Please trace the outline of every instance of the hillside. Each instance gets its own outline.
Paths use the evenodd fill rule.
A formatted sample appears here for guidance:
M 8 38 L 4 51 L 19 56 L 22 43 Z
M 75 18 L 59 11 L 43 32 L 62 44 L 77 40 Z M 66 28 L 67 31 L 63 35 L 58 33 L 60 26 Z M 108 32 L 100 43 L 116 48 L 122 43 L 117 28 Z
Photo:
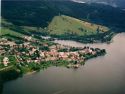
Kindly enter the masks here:
M 2 18 L 1 23 L 0 37 L 1 38 L 7 38 L 7 39 L 15 41 L 17 43 L 23 43 L 24 42 L 23 37 L 28 35 L 32 35 L 32 32 L 28 29 L 26 27 L 26 29 L 23 27 L 15 25 L 10 22 L 9 22 L 6 20 Z
M 91 23 L 84 21 L 82 21 L 78 19 L 71 17 L 63 15 L 59 16 L 55 16 L 51 22 L 50 23 L 48 27 L 48 30 L 50 34 L 57 35 L 73 34 L 81 36 L 88 35 L 96 35 L 98 33 L 103 33 L 108 31 L 109 29 L 109 28 L 99 25 Z
M 63 39 L 74 40 L 80 42 L 88 43 L 89 42 L 98 42 L 96 41 L 103 42 L 110 41 L 112 37 L 113 33 L 111 32 L 109 28 L 104 26 L 95 24 L 93 23 L 88 23 L 90 22 L 80 20 L 69 16 L 62 15 L 60 16 L 55 16 L 46 28 L 39 27 L 27 26 L 22 26 L 16 25 L 2 18 L 2 26 L 0 34 L 1 35 L 4 37 L 11 38 L 9 39 L 19 40 L 24 36 L 32 36 L 32 35 L 36 38 L 41 39 L 40 35 L 49 35 L 53 37 L 58 37 L 56 38 Z
M 40 31 L 44 31 L 43 30 L 42 28 L 27 26 L 20 26 L 16 25 L 11 22 L 7 21 L 7 20 L 2 18 L 1 23 L 1 28 L 0 35 L 3 36 L 11 35 L 17 37 L 21 37 L 25 35 L 30 35 L 31 36 L 33 34 L 39 34 L 41 33 L 39 32 L 44 33 Z
M 1 20 L 1 24 L 2 26 L 1 27 L 0 36 L 12 35 L 18 37 L 23 36 L 23 34 L 20 34 L 22 33 L 15 31 L 17 30 L 13 30 L 14 28 L 14 25 L 12 23 L 8 22 L 4 19 Z M 10 27 L 11 27 L 11 28 L 10 29 Z M 13 28 L 13 29 L 12 29 L 12 28 Z
M 114 29 L 114 31 L 123 31 L 124 33 L 125 25 L 125 11 L 121 10 L 122 9 L 112 7 L 107 5 L 91 3 L 92 4 L 87 4 L 85 3 L 83 4 L 65 0 L 52 0 L 54 1 L 48 0 L 40 0 L 24 1 L 16 0 L 18 1 L 13 0 L 15 1 L 2 1 L 1 10 L 2 17 L 10 22 L 11 22 L 16 25 L 23 26 L 41 27 L 45 27 L 49 25 L 47 24 L 50 23 L 54 16 L 55 16 L 60 14 L 70 16 L 78 19 L 85 20 L 89 21 L 90 22 L 99 24 L 107 26 Z M 116 29 L 117 27 L 118 29 L 118 30 Z

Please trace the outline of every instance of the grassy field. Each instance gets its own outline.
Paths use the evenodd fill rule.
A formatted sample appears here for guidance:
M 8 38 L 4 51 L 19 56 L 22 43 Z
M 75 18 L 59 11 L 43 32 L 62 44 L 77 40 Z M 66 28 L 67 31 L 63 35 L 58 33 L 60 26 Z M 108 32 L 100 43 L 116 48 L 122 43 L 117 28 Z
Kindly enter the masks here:
M 32 35 L 32 33 L 35 33 L 40 32 L 41 28 L 36 27 L 24 26 L 18 26 L 11 23 L 4 19 L 1 19 L 1 26 L 0 35 L 7 35 L 5 34 L 14 35 L 12 36 L 20 37 L 26 35 Z
M 23 36 L 24 34 L 21 33 L 17 31 L 18 29 L 16 28 L 16 26 L 11 23 L 5 20 L 5 19 L 1 19 L 1 30 L 0 30 L 0 36 L 2 36 L 2 35 L 7 35 L 8 33 L 9 35 L 13 35 L 13 36 L 20 37 Z M 17 30 L 16 30 L 17 29 Z
M 17 32 L 9 29 L 9 28 L 2 27 L 0 33 L 0 35 L 6 35 L 7 34 L 19 37 L 24 35 L 22 34 Z
M 105 32 L 109 30 L 109 28 L 99 25 L 83 21 L 80 20 L 75 18 L 63 15 L 59 16 L 55 16 L 51 22 L 50 23 L 48 27 L 48 30 L 50 34 L 54 34 L 59 35 L 68 33 L 70 34 L 85 35 L 92 35 L 97 33 L 97 31 L 98 27 L 100 32 L 98 33 L 102 33 Z

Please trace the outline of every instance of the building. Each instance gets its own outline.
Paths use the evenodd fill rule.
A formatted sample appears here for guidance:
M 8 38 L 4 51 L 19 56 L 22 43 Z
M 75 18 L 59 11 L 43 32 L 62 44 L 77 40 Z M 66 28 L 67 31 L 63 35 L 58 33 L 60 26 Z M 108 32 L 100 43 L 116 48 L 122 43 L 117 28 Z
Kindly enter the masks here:
M 4 66 L 8 66 L 9 60 L 9 58 L 7 57 L 5 57 L 4 56 L 3 61 Z

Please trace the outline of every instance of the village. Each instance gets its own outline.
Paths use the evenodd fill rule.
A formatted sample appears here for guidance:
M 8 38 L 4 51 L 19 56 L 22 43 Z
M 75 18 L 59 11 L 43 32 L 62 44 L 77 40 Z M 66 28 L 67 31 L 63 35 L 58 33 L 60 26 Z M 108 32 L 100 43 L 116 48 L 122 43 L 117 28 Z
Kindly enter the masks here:
M 33 70 L 41 69 L 41 65 L 43 67 L 51 65 L 56 65 L 58 66 L 59 64 L 64 65 L 69 68 L 71 67 L 73 68 L 77 68 L 81 65 L 85 63 L 85 61 L 91 58 L 96 57 L 102 55 L 103 55 L 106 53 L 105 49 L 94 48 L 88 47 L 86 46 L 82 48 L 83 47 L 73 47 L 65 45 L 55 44 L 57 43 L 42 42 L 38 40 L 32 39 L 34 38 L 27 36 L 22 37 L 24 38 L 25 42 L 20 44 L 18 44 L 11 40 L 11 41 L 5 38 L 2 38 L 0 41 L 0 69 L 5 68 L 9 66 L 16 66 L 19 70 L 23 71 L 22 70 L 32 71 Z

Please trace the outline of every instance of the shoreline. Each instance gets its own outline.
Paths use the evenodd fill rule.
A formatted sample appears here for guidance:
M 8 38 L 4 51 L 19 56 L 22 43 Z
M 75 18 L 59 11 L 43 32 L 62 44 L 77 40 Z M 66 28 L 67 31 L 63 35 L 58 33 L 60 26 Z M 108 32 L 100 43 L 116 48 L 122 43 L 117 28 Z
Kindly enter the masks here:
M 91 39 L 91 37 L 82 36 L 76 36 L 74 39 L 74 36 L 70 36 L 68 37 L 64 35 L 60 35 L 56 36 L 48 35 L 52 38 L 49 38 L 54 41 L 58 40 L 56 41 L 61 40 L 68 41 L 66 40 L 73 41 L 85 44 L 91 43 L 89 44 L 100 43 L 107 43 L 107 44 L 112 42 L 113 37 L 118 34 L 120 34 L 112 31 L 108 31 L 110 32 L 106 32 L 110 34 L 106 34 L 102 36 L 102 37 L 106 37 L 107 38 L 102 39 L 101 37 L 99 39 L 96 39 L 96 37 L 100 36 L 98 35 L 92 36 L 92 38 L 93 38 L 95 39 Z M 82 38 L 85 37 L 87 38 Z M 109 37 L 107 37 L 107 36 L 108 36 Z M 70 38 L 69 39 L 69 37 L 70 37 Z M 86 41 L 86 39 L 87 39 L 87 40 Z
M 106 66 L 103 67 L 103 65 L 107 64 L 108 67 L 109 63 L 111 64 L 115 64 L 113 62 L 112 63 L 110 63 L 110 61 L 106 63 L 105 61 L 102 61 L 102 60 L 104 60 L 104 59 L 102 59 L 103 58 L 97 57 L 99 60 L 97 60 L 97 64 L 95 58 L 93 58 L 94 60 L 91 61 L 91 58 L 90 61 L 86 61 L 86 64 L 88 63 L 88 65 L 87 66 L 90 65 L 90 69 L 92 68 L 93 70 L 90 71 L 93 71 L 94 70 L 94 72 L 100 72 L 94 68 L 93 68 L 93 66 L 91 66 L 91 65 L 93 65 L 92 63 L 96 63 L 96 64 L 94 64 L 95 65 L 95 67 L 98 66 L 99 63 L 105 63 L 105 64 L 102 65 L 102 64 L 99 65 L 102 66 L 103 69 L 105 69 L 105 72 L 101 68 L 101 67 L 98 67 L 99 68 L 99 70 L 102 70 L 101 72 L 103 72 L 107 74 L 107 69 L 106 69 Z M 28 77 L 32 77 L 38 75 L 41 76 L 41 74 L 43 74 L 44 73 L 44 71 L 39 71 L 43 73 L 37 73 L 37 74 L 34 74 L 33 75 L 31 74 L 31 76 Z M 80 70 L 82 69 L 83 71 L 80 71 L 82 76 L 83 74 L 82 72 L 84 71 L 84 66 L 80 67 Z M 100 74 L 98 74 L 98 76 L 96 78 L 100 77 Z M 112 73 L 110 73 L 110 69 L 109 69 L 109 73 L 110 73 L 109 76 L 110 76 L 110 74 L 112 74 Z M 86 70 L 89 70 L 89 68 L 86 68 Z M 68 71 L 73 69 L 68 69 Z M 60 73 L 64 73 L 65 71 Z M 109 80 L 113 81 L 109 78 Z M 87 83 L 89 83 L 89 79 Z M 113 41 L 114 44 L 115 40 Z M 111 50 L 112 46 L 110 47 Z M 115 39 L 117 39 L 118 40 L 117 37 Z M 119 41 L 117 41 L 117 44 Z M 107 58 L 110 58 L 109 56 Z M 45 75 L 48 75 L 48 74 L 45 74 Z M 91 77 L 91 75 L 88 76 Z M 84 79 L 84 76 L 83 76 L 83 79 Z M 13 81 L 13 82 L 16 82 L 16 81 Z M 78 77 L 80 76 L 79 74 Z M 115 48 L 117 48 L 116 46 Z M 116 58 L 115 60 L 117 60 Z M 112 68 L 112 66 L 110 66 Z M 25 77 L 23 79 L 25 79 Z M 106 77 L 105 79 L 107 79 Z M 24 82 L 22 81 L 22 83 Z M 116 64 L 119 65 L 119 64 Z M 58 68 L 56 70 L 59 71 L 57 70 Z M 45 71 L 46 71 L 46 68 Z M 6 90 L 6 87 L 5 87 Z M 123 69 L 123 70 L 125 70 Z M 103 76 L 103 74 L 102 75 Z M 20 80 L 20 78 L 19 79 Z M 122 81 L 124 81 L 122 80 Z M 114 81 L 114 82 L 116 82 Z M 34 83 L 36 83 L 34 82 Z M 104 83 L 106 83 L 104 82 Z M 122 42 L 123 43 L 123 42 Z M 102 46 L 101 47 L 102 47 Z M 124 47 L 124 46 L 123 46 Z M 106 49 L 107 50 L 107 49 Z M 121 50 L 120 50 L 121 51 Z M 113 53 L 114 54 L 114 53 Z M 117 54 L 117 53 L 116 54 Z M 111 56 L 112 57 L 112 56 Z M 120 58 L 119 59 L 120 59 Z M 101 59 L 102 59 L 102 60 Z M 113 60 L 112 60 L 113 61 Z M 99 61 L 99 62 L 98 62 Z M 102 62 L 101 61 L 102 61 Z M 117 63 L 117 62 L 116 63 Z M 124 63 L 124 62 L 123 62 Z M 51 69 L 51 68 L 50 68 Z M 53 68 L 52 68 L 53 69 Z M 54 68 L 55 69 L 55 68 Z M 115 69 L 115 68 L 114 68 Z M 67 70 L 67 69 L 66 69 Z M 117 70 L 117 69 L 116 69 Z M 50 70 L 51 71 L 51 70 Z M 78 71 L 79 72 L 79 71 Z M 85 71 L 86 72 L 86 71 Z M 46 73 L 46 72 L 45 72 Z M 51 73 L 51 72 L 50 72 Z M 54 72 L 53 72 L 54 73 Z M 70 74 L 70 73 L 69 73 Z M 117 74 L 117 73 L 116 73 Z M 50 77 L 50 76 L 49 76 Z M 73 76 L 74 77 L 74 76 Z M 26 77 L 27 78 L 27 77 Z M 113 78 L 113 77 L 112 78 Z M 22 79 L 22 78 L 21 78 Z M 32 78 L 31 78 L 32 79 Z M 18 80 L 18 79 L 17 79 Z M 84 81 L 84 80 L 83 81 Z M 24 83 L 25 84 L 25 83 Z M 32 85 L 33 85 L 33 84 Z M 44 86 L 44 85 L 43 85 Z
M 59 67 L 61 66 L 69 68 L 79 68 L 79 66 L 84 65 L 86 61 L 91 59 L 93 58 L 97 58 L 97 57 L 105 55 L 106 53 L 105 49 L 95 48 L 87 46 L 81 47 L 83 48 L 77 47 L 72 48 L 74 47 L 65 48 L 69 50 L 65 51 L 64 52 L 65 47 L 65 45 L 63 49 L 63 46 L 61 49 L 60 46 L 57 50 L 57 48 L 54 48 L 57 52 L 57 60 L 51 61 L 52 60 L 48 61 L 41 61 L 39 64 L 38 62 L 36 63 L 34 62 L 28 63 L 21 61 L 23 62 L 12 63 L 14 66 L 9 68 L 2 71 L 1 71 L 0 75 L 5 75 L 2 77 L 3 85 L 6 82 L 17 79 L 20 77 L 21 77 L 33 74 L 39 71 L 47 68 L 51 66 L 59 66 Z M 51 51 L 46 51 L 47 55 L 51 55 L 49 54 Z M 53 52 L 53 48 L 51 49 L 49 49 Z M 66 57 L 68 59 L 65 59 L 65 55 Z M 59 46 L 61 45 L 57 45 L 55 46 Z M 92 53 L 96 52 L 95 53 L 95 54 Z M 34 64 L 33 66 L 31 65 Z M 62 54 L 63 52 L 63 56 Z M 62 51 L 59 51 L 60 50 Z M 59 55 L 61 56 L 58 56 Z M 63 59 L 60 59 L 61 58 Z M 69 61 L 70 60 L 72 61 Z
M 31 75 L 35 73 L 37 73 L 37 71 L 31 71 L 33 72 L 28 72 L 22 75 L 24 76 Z
M 74 68 L 75 69 L 75 68 L 78 68 L 86 63 L 86 61 L 91 60 L 92 59 L 100 57 L 100 56 L 104 56 L 106 54 L 106 52 L 103 53 L 99 55 L 96 56 L 93 56 L 86 59 L 85 59 L 85 61 L 80 63 L 74 64 L 73 63 L 68 63 L 65 65 L 65 64 L 61 63 L 61 65 L 55 65 L 55 64 L 52 64 L 46 67 L 46 68 L 41 68 L 39 70 L 32 70 L 28 72 L 28 71 L 26 73 L 21 73 L 19 70 L 19 69 L 16 69 L 14 66 L 8 66 L 8 70 L 5 69 L 5 70 L 0 71 L 0 73 L 2 73 L 2 72 L 8 72 L 12 70 L 14 70 L 15 72 L 17 72 L 18 77 L 16 78 L 6 81 L 5 82 L 8 82 L 8 81 L 14 80 L 20 77 L 27 76 L 27 75 L 31 75 L 40 71 L 49 68 L 49 67 L 56 66 L 56 67 L 59 67 L 62 66 L 66 68 Z M 67 61 L 68 62 L 68 61 Z M 1 74 L 0 74 L 1 75 Z M 4 80 L 4 79 L 3 80 Z M 4 81 L 3 82 L 4 82 Z

